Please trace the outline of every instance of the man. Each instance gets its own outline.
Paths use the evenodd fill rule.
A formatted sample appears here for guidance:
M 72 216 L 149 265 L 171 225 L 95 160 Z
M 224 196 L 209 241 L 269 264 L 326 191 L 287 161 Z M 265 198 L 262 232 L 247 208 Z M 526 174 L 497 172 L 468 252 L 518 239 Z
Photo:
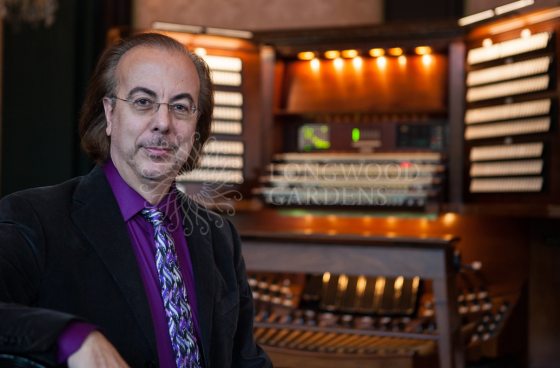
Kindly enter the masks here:
M 72 367 L 270 367 L 270 360 L 255 343 L 252 334 L 253 307 L 237 232 L 228 221 L 200 207 L 176 190 L 174 179 L 181 170 L 192 170 L 208 137 L 213 107 L 213 92 L 208 69 L 204 62 L 171 38 L 157 34 L 140 34 L 113 46 L 103 54 L 94 73 L 81 116 L 80 132 L 84 149 L 98 164 L 89 174 L 55 186 L 28 190 L 10 195 L 0 201 L 0 351 L 29 357 L 50 364 L 65 363 Z

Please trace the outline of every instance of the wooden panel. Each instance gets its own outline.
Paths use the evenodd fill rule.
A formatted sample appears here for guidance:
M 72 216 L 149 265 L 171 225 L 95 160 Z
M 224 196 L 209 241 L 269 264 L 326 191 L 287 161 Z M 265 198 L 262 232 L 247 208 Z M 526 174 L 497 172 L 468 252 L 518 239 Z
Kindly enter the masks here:
M 290 112 L 321 111 L 340 111 L 407 112 L 440 111 L 446 109 L 447 87 L 447 57 L 440 55 L 431 55 L 431 63 L 425 64 L 420 56 L 408 56 L 406 65 L 400 65 L 396 58 L 386 57 L 386 67 L 379 66 L 377 59 L 364 57 L 362 67 L 355 67 L 350 60 L 345 60 L 342 69 L 335 68 L 333 61 L 322 60 L 318 70 L 313 70 L 309 61 L 295 61 L 287 64 L 285 87 L 286 105 L 281 107 Z
M 261 232 L 262 233 L 297 232 L 309 238 L 352 234 L 368 238 L 383 237 L 417 237 L 416 244 L 421 239 L 440 238 L 451 235 L 460 238 L 457 248 L 461 253 L 462 261 L 468 263 L 479 260 L 483 266 L 482 271 L 490 288 L 495 291 L 518 291 L 527 280 L 529 269 L 529 249 L 530 239 L 528 220 L 488 216 L 462 216 L 450 213 L 432 217 L 428 216 L 418 218 L 410 217 L 399 218 L 395 216 L 378 217 L 358 212 L 339 213 L 335 216 L 327 212 L 313 211 L 264 209 L 258 212 L 239 212 L 232 219 L 242 234 Z
M 552 368 L 557 366 L 560 359 L 560 353 L 558 335 L 560 328 L 560 299 L 557 294 L 560 286 L 560 238 L 557 220 L 547 220 L 532 222 L 533 238 L 531 253 L 532 265 L 531 269 L 529 305 L 531 324 L 529 325 L 530 363 L 532 367 Z
M 351 359 L 345 355 L 339 357 L 331 355 L 322 357 L 315 354 L 304 354 L 300 352 L 295 352 L 285 349 L 280 349 L 269 347 L 264 347 L 274 364 L 276 368 L 298 368 L 302 367 L 311 368 L 382 368 L 386 367 L 397 368 L 411 368 L 415 367 L 412 357 L 388 357 L 375 359 L 367 358 L 357 358 Z
M 335 247 L 323 244 L 308 244 L 289 240 L 285 243 L 270 243 L 270 241 L 250 240 L 245 236 L 243 246 L 246 262 L 252 271 L 285 272 L 302 272 L 317 273 L 330 272 L 336 274 L 401 276 L 410 277 L 422 275 L 428 278 L 440 277 L 446 271 L 442 268 L 444 264 L 440 258 L 441 250 L 433 249 L 420 249 L 394 244 L 378 248 L 374 242 L 368 247 L 350 245 L 342 240 Z M 266 246 L 266 252 L 259 251 Z

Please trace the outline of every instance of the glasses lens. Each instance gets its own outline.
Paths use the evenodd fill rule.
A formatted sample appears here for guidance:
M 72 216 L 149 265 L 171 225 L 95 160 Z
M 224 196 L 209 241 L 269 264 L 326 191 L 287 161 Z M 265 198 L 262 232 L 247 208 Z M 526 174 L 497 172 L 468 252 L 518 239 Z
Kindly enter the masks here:
M 185 120 L 191 117 L 193 114 L 195 110 L 194 105 L 191 103 L 178 103 L 176 104 L 171 104 L 170 103 L 169 108 L 177 119 Z
M 152 100 L 148 98 L 138 98 L 133 100 L 132 102 L 132 106 L 136 111 L 141 112 L 146 112 L 155 111 L 157 104 Z
M 175 118 L 181 120 L 185 120 L 189 119 L 193 116 L 197 109 L 191 101 L 172 104 L 162 102 L 160 103 L 146 97 L 141 97 L 131 100 L 126 99 L 122 99 L 117 97 L 117 99 L 124 101 L 130 104 L 134 111 L 139 113 L 144 114 L 154 113 L 159 110 L 160 105 L 166 105 Z

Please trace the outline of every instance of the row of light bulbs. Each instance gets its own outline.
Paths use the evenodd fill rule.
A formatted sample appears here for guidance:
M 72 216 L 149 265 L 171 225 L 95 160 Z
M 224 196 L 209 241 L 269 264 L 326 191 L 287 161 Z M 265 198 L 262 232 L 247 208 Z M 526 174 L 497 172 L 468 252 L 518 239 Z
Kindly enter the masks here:
M 344 50 L 328 50 L 323 53 L 324 58 L 333 62 L 336 69 L 342 69 L 344 65 L 344 60 L 350 60 L 355 68 L 361 68 L 363 64 L 363 60 L 358 50 L 354 49 L 348 49 Z M 397 58 L 399 65 L 403 66 L 407 64 L 407 58 L 402 48 L 397 47 L 386 49 L 381 48 L 373 48 L 367 51 L 370 57 L 374 58 L 379 68 L 384 68 L 388 62 L 386 55 Z M 312 70 L 318 70 L 321 63 L 318 52 L 310 51 L 304 51 L 297 54 L 297 59 L 305 61 L 310 61 Z M 425 66 L 429 66 L 433 62 L 432 49 L 430 46 L 419 46 L 414 49 L 415 54 L 422 57 L 422 62 Z M 214 58 L 208 56 L 206 49 L 198 47 L 193 50 L 197 55 L 203 57 L 211 65 L 209 58 Z M 231 70 L 229 69 L 224 69 L 224 64 L 219 67 L 220 70 Z
M 322 55 L 324 58 L 332 60 L 339 58 L 351 59 L 360 56 L 360 51 L 354 49 L 341 50 L 343 51 L 335 50 L 331 50 L 325 51 Z M 374 57 L 381 57 L 387 55 L 398 57 L 400 56 L 404 56 L 404 50 L 399 47 L 394 47 L 386 50 L 383 48 L 373 48 L 368 51 L 369 56 Z M 305 51 L 297 53 L 298 60 L 307 60 L 307 61 L 319 58 L 320 54 L 314 51 Z M 414 49 L 415 54 L 420 55 L 428 55 L 432 53 L 432 48 L 429 46 L 419 46 Z
M 318 70 L 320 66 L 320 55 L 328 60 L 332 60 L 336 69 L 341 69 L 344 64 L 344 60 L 351 60 L 352 64 L 357 68 L 361 68 L 363 61 L 359 51 L 355 49 L 348 49 L 344 50 L 328 50 L 321 54 L 314 51 L 304 51 L 297 54 L 297 59 L 304 61 L 310 61 L 313 70 Z M 383 68 L 387 65 L 387 59 L 386 55 L 396 57 L 399 65 L 403 66 L 407 64 L 407 58 L 403 49 L 399 47 L 386 49 L 380 48 L 373 48 L 368 50 L 367 54 L 376 60 L 378 67 Z M 432 48 L 428 46 L 419 46 L 414 49 L 415 54 L 422 57 L 422 62 L 426 67 L 432 63 Z

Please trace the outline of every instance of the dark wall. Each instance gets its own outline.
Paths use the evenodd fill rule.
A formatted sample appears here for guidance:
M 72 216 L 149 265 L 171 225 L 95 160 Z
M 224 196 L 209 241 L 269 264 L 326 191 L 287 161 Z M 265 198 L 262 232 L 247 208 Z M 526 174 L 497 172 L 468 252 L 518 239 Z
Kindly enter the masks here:
M 385 22 L 396 21 L 423 21 L 430 20 L 453 19 L 457 19 L 463 16 L 463 0 L 426 0 L 422 1 L 404 0 L 387 0 L 385 3 Z
M 76 55 L 74 43 L 75 28 L 74 17 L 76 6 L 72 1 L 62 1 L 59 5 L 55 23 L 50 27 L 5 23 L 4 44 L 3 127 L 2 156 L 2 194 L 33 186 L 52 184 L 70 177 L 73 173 L 75 109 L 76 104 L 74 90 L 76 81 L 75 76 Z
M 87 172 L 92 164 L 80 151 L 77 130 L 78 115 L 85 89 L 95 62 L 105 44 L 105 36 L 108 28 L 115 25 L 130 25 L 130 1 L 86 0 L 60 0 L 55 22 L 52 26 L 5 23 L 4 35 L 2 137 L 0 157 L 2 164 L 0 196 L 26 188 L 54 184 Z

